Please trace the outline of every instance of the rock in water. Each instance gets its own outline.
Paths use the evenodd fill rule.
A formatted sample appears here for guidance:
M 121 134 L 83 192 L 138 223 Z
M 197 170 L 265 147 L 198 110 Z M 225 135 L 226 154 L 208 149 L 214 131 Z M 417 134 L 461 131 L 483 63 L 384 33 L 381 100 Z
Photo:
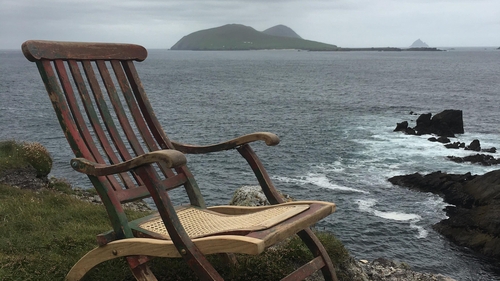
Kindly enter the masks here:
M 463 121 L 463 114 L 461 110 L 455 110 L 451 109 L 449 110 L 445 110 L 439 113 L 432 117 L 432 113 L 421 114 L 417 119 L 415 128 L 414 128 L 418 135 L 429 134 L 435 134 L 439 136 L 446 137 L 453 137 L 457 134 L 464 134 Z
M 414 41 L 410 47 L 411 48 L 427 48 L 430 46 L 424 42 L 420 39 L 416 39 L 418 40 Z

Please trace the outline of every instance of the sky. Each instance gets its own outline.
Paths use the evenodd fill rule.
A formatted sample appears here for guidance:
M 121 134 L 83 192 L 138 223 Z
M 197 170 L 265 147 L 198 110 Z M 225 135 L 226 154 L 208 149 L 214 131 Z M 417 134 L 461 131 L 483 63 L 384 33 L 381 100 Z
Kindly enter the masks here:
M 500 46 L 500 0 L 300 0 L 295 1 L 275 0 L 82 0 L 0 0 L 0 49 L 19 49 L 23 42 L 30 39 L 101 42 L 135 43 L 153 49 L 168 49 L 184 36 L 196 31 L 234 23 L 250 26 L 259 31 L 281 24 L 288 26 L 305 39 L 332 44 L 342 47 L 408 47 L 419 38 L 431 47 L 451 47 Z

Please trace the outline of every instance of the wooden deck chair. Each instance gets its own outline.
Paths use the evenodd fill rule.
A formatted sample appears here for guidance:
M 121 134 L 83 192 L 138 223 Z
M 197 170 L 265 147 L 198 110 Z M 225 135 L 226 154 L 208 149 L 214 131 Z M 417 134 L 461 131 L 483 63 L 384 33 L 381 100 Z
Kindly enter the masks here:
M 98 247 L 84 255 L 68 273 L 66 280 L 80 280 L 88 271 L 101 262 L 124 256 L 136 280 L 157 280 L 146 263 L 153 257 L 175 257 L 183 259 L 201 280 L 224 280 L 206 259 L 206 255 L 218 253 L 239 253 L 257 255 L 277 243 L 297 233 L 314 255 L 313 259 L 287 276 L 282 280 L 300 280 L 321 269 L 326 280 L 336 280 L 335 272 L 331 261 L 323 246 L 308 227 L 334 212 L 336 204 L 319 201 L 300 201 L 285 203 L 273 185 L 261 162 L 248 144 L 255 141 L 263 141 L 270 146 L 278 144 L 280 139 L 274 134 L 262 132 L 254 133 L 214 145 L 200 146 L 182 144 L 169 140 L 160 125 L 147 98 L 133 62 L 142 61 L 147 58 L 147 50 L 141 46 L 129 44 L 62 42 L 49 41 L 26 41 L 22 46 L 22 50 L 27 59 L 36 63 L 63 131 L 76 157 L 71 160 L 71 166 L 77 171 L 87 174 L 99 195 L 107 211 L 113 230 L 98 235 Z M 184 154 L 210 153 L 235 148 L 248 162 L 271 205 L 258 207 L 219 206 L 207 207 L 194 178 L 187 166 Z M 158 212 L 141 219 L 129 221 L 122 207 L 123 203 L 140 200 L 151 196 Z M 189 206 L 174 207 L 167 191 L 183 186 L 190 202 Z

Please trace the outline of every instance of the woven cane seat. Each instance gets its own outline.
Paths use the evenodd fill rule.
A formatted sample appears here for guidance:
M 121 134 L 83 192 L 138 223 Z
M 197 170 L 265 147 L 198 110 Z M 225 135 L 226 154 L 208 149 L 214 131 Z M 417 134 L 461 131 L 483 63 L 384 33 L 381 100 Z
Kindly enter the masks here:
M 288 205 L 284 206 L 278 206 L 247 214 L 233 215 L 224 214 L 204 209 L 200 209 L 192 207 L 187 208 L 177 211 L 178 216 L 189 237 L 193 238 L 197 238 L 216 234 L 225 233 L 263 230 L 271 227 L 308 209 L 310 205 Z M 171 239 L 161 218 L 158 215 L 143 223 L 139 224 L 139 227 L 148 231 L 153 232 L 161 236 L 165 239 Z

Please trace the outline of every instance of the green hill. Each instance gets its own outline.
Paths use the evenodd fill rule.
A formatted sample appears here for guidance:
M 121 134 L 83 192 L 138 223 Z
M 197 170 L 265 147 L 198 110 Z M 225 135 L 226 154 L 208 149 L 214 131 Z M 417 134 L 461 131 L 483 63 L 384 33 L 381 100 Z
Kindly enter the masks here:
M 298 38 L 302 39 L 301 37 L 290 28 L 286 26 L 282 25 L 276 25 L 276 26 L 269 28 L 263 31 L 262 32 L 269 35 L 280 36 L 285 37 Z
M 317 51 L 329 51 L 338 49 L 336 45 L 327 44 L 298 38 L 287 37 L 270 35 L 256 30 L 251 27 L 238 24 L 230 24 L 219 27 L 203 30 L 192 33 L 184 37 L 171 47 L 171 50 L 251 50 L 274 49 L 293 49 Z

